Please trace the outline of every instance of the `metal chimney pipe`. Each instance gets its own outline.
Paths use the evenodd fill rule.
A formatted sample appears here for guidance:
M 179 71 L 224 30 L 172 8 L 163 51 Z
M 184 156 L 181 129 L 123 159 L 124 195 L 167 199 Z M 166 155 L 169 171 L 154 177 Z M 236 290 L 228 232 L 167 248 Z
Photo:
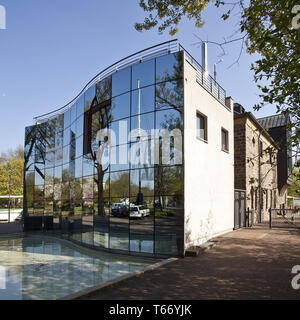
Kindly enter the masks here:
M 207 43 L 203 42 L 202 45 L 202 66 L 205 72 L 207 72 Z

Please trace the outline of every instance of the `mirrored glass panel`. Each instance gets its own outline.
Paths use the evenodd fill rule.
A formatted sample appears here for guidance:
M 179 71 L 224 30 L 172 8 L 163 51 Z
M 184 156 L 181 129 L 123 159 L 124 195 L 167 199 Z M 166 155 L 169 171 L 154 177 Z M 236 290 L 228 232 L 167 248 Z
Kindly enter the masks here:
M 131 67 L 127 68 L 126 68 L 117 72 L 112 75 L 112 97 L 114 97 L 129 91 L 131 90 Z
M 114 121 L 129 117 L 130 115 L 130 93 L 125 93 L 127 94 L 123 94 L 112 99 L 112 103 L 111 107 L 112 111 L 112 121 Z
M 162 56 L 158 58 L 156 58 L 156 82 L 160 82 L 167 81 L 175 79 L 178 79 L 183 77 L 183 56 L 182 52 L 179 52 L 171 54 Z
M 76 104 L 76 118 L 78 118 L 83 115 L 84 111 L 84 94 L 83 94 L 77 99 Z
M 115 172 L 110 174 L 110 197 L 124 199 L 129 197 L 129 171 L 122 171 L 120 172 Z
M 183 108 L 183 81 L 181 78 L 180 80 L 169 82 L 163 82 L 159 84 L 156 85 L 156 109 L 159 110 L 168 108 L 172 108 L 176 110 L 182 110 Z
M 85 90 L 84 97 L 84 111 L 88 111 L 94 98 L 95 98 L 96 92 L 96 85 L 92 85 L 86 92 Z
M 131 115 L 136 115 L 154 111 L 155 97 L 155 86 L 151 86 L 142 89 L 136 90 L 132 92 L 132 106 Z
M 155 63 L 154 59 L 147 61 L 136 64 L 132 66 L 132 90 L 133 90 L 154 84 L 155 82 L 155 75 L 154 77 L 155 69 Z
M 110 76 L 102 80 L 96 84 L 96 94 L 98 103 L 102 103 L 103 102 L 111 99 L 112 91 L 112 77 Z

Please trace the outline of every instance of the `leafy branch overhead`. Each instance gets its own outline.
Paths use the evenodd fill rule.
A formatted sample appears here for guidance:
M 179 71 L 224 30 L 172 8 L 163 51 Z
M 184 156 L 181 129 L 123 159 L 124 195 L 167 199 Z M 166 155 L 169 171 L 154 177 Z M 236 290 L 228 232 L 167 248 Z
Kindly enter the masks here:
M 178 25 L 182 18 L 186 16 L 189 20 L 194 19 L 196 27 L 201 27 L 204 23 L 201 17 L 201 14 L 211 0 L 147 0 L 147 4 L 145 0 L 140 0 L 140 7 L 144 9 L 144 11 L 149 12 L 149 16 L 145 18 L 144 23 L 135 23 L 135 28 L 139 31 L 148 30 L 152 28 L 158 26 L 158 30 L 161 33 L 170 27 L 169 33 L 173 36 L 178 32 Z M 161 22 L 159 26 L 158 25 Z
M 300 22 L 299 18 L 300 10 L 296 11 L 299 0 L 253 0 L 246 3 L 242 0 L 233 1 L 191 0 L 140 0 L 140 6 L 148 14 L 143 23 L 136 23 L 135 28 L 139 31 L 147 30 L 157 27 L 160 34 L 167 29 L 172 36 L 178 32 L 179 23 L 184 17 L 195 21 L 196 28 L 203 26 L 202 14 L 209 3 L 214 3 L 216 10 L 224 9 L 221 13 L 221 19 L 226 20 L 232 17 L 237 17 L 234 11 L 238 8 L 239 29 L 233 31 L 238 37 L 233 40 L 220 42 L 208 41 L 210 43 L 218 45 L 221 49 L 234 41 L 241 41 L 241 51 L 239 57 L 245 47 L 249 54 L 259 54 L 260 58 L 252 66 L 254 79 L 260 90 L 260 102 L 253 107 L 257 110 L 270 104 L 276 107 L 278 113 L 289 114 L 291 121 L 289 128 L 292 133 L 289 146 L 295 148 L 299 145 L 300 133 L 300 110 L 299 106 L 300 90 Z

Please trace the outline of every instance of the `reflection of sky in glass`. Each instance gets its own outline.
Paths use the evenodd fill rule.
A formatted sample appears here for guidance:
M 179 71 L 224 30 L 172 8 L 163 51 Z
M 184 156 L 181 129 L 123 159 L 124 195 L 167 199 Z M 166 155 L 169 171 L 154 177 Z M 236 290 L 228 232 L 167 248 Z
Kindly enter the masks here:
M 137 258 L 121 257 L 104 253 L 98 253 L 76 248 L 71 245 L 64 244 L 60 240 L 48 238 L 27 237 L 21 238 L 0 239 L 0 300 L 8 299 L 19 300 L 56 299 L 115 278 L 125 274 L 145 267 L 153 262 L 153 260 L 142 260 Z

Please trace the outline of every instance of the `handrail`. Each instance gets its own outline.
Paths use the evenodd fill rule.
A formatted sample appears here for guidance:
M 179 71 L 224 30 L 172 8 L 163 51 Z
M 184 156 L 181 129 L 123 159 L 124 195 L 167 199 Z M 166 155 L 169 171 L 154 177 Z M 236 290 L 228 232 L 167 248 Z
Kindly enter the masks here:
M 171 53 L 180 51 L 184 51 L 189 62 L 196 67 L 196 79 L 198 83 L 227 108 L 228 108 L 225 103 L 226 91 L 219 85 L 217 81 L 210 76 L 203 68 L 199 62 L 180 44 L 178 43 L 178 39 L 174 39 L 150 47 L 137 52 L 126 57 L 111 65 L 100 72 L 89 81 L 75 98 L 62 107 L 55 110 L 33 118 L 37 123 L 41 123 L 51 119 L 64 112 L 86 91 L 96 82 L 101 80 L 114 73 L 140 61 L 145 61 L 155 57 L 158 57 L 167 53 Z

